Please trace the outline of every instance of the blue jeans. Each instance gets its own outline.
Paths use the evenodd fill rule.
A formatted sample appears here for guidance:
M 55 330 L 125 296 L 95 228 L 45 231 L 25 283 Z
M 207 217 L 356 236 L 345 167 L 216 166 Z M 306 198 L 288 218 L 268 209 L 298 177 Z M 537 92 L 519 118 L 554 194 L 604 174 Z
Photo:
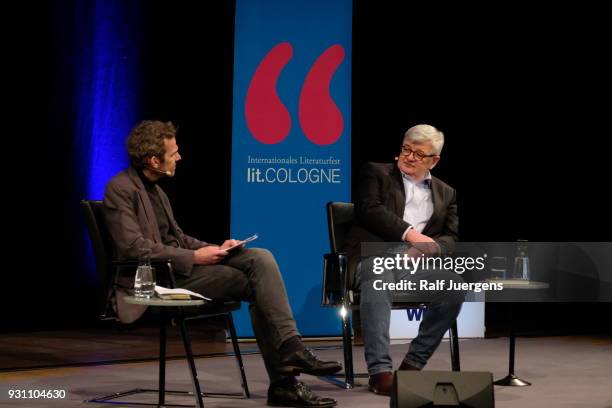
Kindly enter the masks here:
M 453 271 L 435 270 L 419 271 L 412 275 L 406 270 L 396 271 L 386 271 L 381 274 L 373 274 L 372 259 L 366 259 L 361 266 L 361 296 L 360 307 L 365 356 L 369 374 L 373 375 L 382 372 L 393 371 L 392 359 L 389 353 L 390 339 L 389 333 L 390 325 L 390 317 L 393 299 L 399 297 L 402 301 L 413 302 L 427 302 L 427 308 L 424 312 L 417 337 L 412 340 L 408 352 L 404 358 L 405 362 L 418 368 L 423 368 L 440 343 L 444 335 L 456 319 L 460 311 L 465 295 L 465 291 L 447 290 L 418 290 L 421 279 L 434 283 L 440 280 L 444 281 L 447 288 L 451 282 L 460 283 L 464 280 Z M 401 291 L 401 293 L 390 290 L 376 290 L 375 285 L 379 288 L 385 283 L 395 283 L 404 280 L 415 282 L 417 290 Z

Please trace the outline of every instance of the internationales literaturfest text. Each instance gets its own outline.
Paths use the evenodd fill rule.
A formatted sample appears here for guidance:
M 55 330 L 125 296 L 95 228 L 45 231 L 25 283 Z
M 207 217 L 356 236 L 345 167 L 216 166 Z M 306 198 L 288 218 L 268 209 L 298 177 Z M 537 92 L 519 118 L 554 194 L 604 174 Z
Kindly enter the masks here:
M 249 183 L 280 184 L 342 184 L 341 160 L 331 156 L 324 158 L 313 158 L 304 156 L 270 157 L 255 157 L 247 155 L 246 182 Z

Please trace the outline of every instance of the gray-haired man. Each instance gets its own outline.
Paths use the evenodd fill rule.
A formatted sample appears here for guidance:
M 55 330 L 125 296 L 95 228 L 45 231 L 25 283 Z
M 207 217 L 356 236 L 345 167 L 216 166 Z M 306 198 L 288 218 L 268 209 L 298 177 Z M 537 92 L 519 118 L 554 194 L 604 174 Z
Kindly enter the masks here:
M 345 250 L 349 253 L 349 269 L 353 273 L 360 268 L 361 303 L 360 308 L 365 354 L 370 380 L 370 390 L 378 394 L 390 395 L 393 377 L 393 368 L 389 350 L 390 341 L 389 330 L 392 299 L 390 290 L 375 290 L 374 281 L 380 279 L 398 282 L 405 279 L 418 279 L 420 275 L 412 275 L 407 271 L 387 273 L 383 276 L 374 273 L 368 259 L 361 259 L 361 243 L 374 242 L 396 242 L 403 241 L 409 244 L 408 255 L 413 257 L 444 255 L 453 250 L 458 232 L 458 220 L 455 190 L 429 173 L 439 161 L 444 139 L 442 132 L 429 125 L 418 125 L 409 129 L 405 134 L 396 163 L 367 163 L 362 170 L 356 204 L 356 222 L 349 234 Z M 430 291 L 420 294 L 418 299 L 429 303 L 419 328 L 419 334 L 411 343 L 410 348 L 399 368 L 401 370 L 420 370 L 439 345 L 444 334 L 455 320 L 460 310 L 464 295 L 460 292 Z M 448 281 L 461 282 L 461 278 L 451 271 L 422 271 L 428 274 L 425 279 L 444 279 Z

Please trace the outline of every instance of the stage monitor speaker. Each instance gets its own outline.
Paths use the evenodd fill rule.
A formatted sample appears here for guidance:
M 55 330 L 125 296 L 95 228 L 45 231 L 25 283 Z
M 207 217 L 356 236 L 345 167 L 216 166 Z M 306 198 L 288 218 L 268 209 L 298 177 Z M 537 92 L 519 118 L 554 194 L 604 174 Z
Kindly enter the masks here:
M 491 372 L 459 372 L 437 371 L 396 371 L 394 378 L 390 404 L 390 408 L 449 407 L 484 408 L 494 407 L 493 377 Z

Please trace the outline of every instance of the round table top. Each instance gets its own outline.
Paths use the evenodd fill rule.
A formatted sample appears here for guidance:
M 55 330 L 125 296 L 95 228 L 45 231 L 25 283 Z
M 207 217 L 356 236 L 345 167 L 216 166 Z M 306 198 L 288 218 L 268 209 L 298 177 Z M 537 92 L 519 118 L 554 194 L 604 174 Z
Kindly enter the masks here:
M 201 299 L 191 300 L 164 299 L 156 297 L 148 298 L 144 298 L 132 296 L 128 296 L 124 298 L 126 303 L 139 305 L 150 306 L 166 306 L 170 307 L 175 306 L 197 306 L 205 304 L 205 301 Z
M 503 289 L 518 289 L 529 290 L 546 289 L 550 287 L 549 283 L 519 279 L 487 279 L 486 282 L 491 283 L 503 283 Z

